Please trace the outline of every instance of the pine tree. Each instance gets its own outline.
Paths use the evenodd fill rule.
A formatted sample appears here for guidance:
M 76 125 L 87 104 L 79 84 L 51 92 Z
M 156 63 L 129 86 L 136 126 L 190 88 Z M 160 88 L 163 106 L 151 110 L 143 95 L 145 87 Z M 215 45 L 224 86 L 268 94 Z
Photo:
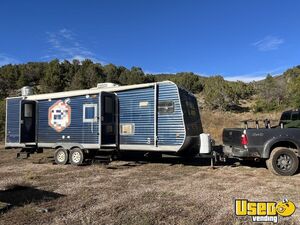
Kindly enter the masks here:
M 42 87 L 41 88 L 43 93 L 50 92 L 59 92 L 64 90 L 66 85 L 64 73 L 63 75 L 62 70 L 60 63 L 58 59 L 54 59 L 56 60 L 52 60 L 48 65 L 46 69 L 45 76 L 42 80 L 41 83 Z

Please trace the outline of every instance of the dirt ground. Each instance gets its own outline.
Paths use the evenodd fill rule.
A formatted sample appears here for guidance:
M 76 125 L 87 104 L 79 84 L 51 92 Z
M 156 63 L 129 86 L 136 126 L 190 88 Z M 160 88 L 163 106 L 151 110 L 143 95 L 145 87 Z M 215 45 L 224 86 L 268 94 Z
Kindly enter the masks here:
M 0 224 L 85 224 L 192 224 L 251 224 L 251 217 L 234 217 L 234 199 L 239 198 L 266 201 L 279 201 L 285 198 L 292 200 L 296 206 L 300 206 L 300 174 L 290 177 L 280 177 L 273 175 L 263 166 L 235 166 L 229 165 L 218 166 L 214 169 L 209 166 L 209 161 L 189 162 L 174 158 L 165 158 L 157 162 L 149 162 L 144 159 L 137 160 L 115 161 L 107 165 L 103 164 L 98 164 L 76 167 L 70 165 L 62 166 L 52 164 L 52 151 L 33 155 L 29 160 L 15 160 L 17 150 L 5 150 L 1 148 L 0 153 L 0 202 L 12 205 L 0 213 Z M 279 217 L 279 224 L 300 224 L 300 212 L 298 208 L 294 215 L 286 219 Z

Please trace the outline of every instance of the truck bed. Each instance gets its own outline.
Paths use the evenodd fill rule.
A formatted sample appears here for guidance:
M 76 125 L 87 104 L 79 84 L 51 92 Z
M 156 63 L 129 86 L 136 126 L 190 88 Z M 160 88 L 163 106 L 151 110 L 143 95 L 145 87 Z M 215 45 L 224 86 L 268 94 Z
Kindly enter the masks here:
M 268 158 L 269 156 L 270 148 L 272 148 L 272 145 L 278 142 L 289 142 L 295 147 L 300 146 L 300 128 L 283 128 L 277 127 L 275 128 L 258 128 L 260 129 L 252 128 L 247 129 L 239 128 L 225 128 L 223 131 L 223 142 L 224 146 L 230 147 L 233 156 L 242 157 L 249 157 Z M 241 142 L 242 133 L 247 136 L 247 144 L 243 145 Z
M 244 128 L 225 128 L 223 131 L 223 152 L 225 156 L 237 158 L 241 160 L 250 159 L 257 161 L 261 160 L 265 160 L 268 169 L 277 175 L 290 176 L 294 174 L 299 169 L 300 147 L 300 109 L 283 112 L 278 125 L 273 127 L 271 125 L 270 120 L 266 119 L 262 121 L 260 120 L 245 120 L 240 122 L 244 122 Z M 256 128 L 249 128 L 249 124 L 253 123 Z M 263 128 L 259 125 L 263 121 Z

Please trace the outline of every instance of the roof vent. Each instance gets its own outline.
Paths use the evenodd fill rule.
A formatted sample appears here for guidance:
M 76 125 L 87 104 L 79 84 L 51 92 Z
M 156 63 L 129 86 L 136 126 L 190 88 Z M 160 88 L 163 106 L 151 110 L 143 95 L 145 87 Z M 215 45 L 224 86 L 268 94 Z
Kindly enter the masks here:
M 105 83 L 99 83 L 97 84 L 97 88 L 101 88 L 116 87 L 120 85 L 113 83 L 107 82 Z
M 32 87 L 28 86 L 25 86 L 21 88 L 21 93 L 23 97 L 25 97 L 33 94 L 33 90 Z

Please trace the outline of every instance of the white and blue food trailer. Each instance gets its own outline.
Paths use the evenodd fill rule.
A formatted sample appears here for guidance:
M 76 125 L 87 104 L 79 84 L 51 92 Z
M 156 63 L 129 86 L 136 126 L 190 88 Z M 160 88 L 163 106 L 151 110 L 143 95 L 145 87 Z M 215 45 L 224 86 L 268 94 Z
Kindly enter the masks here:
M 6 112 L 5 147 L 10 148 L 34 149 L 51 148 L 56 149 L 55 156 L 55 161 L 60 164 L 64 164 L 69 161 L 73 164 L 81 164 L 90 153 L 114 150 L 125 151 L 136 151 L 165 153 L 179 155 L 194 155 L 200 153 L 210 153 L 209 142 L 209 135 L 203 134 L 202 126 L 197 101 L 194 95 L 179 87 L 175 83 L 168 81 L 154 83 L 120 86 L 110 83 L 101 84 L 92 89 L 33 95 L 26 93 L 26 88 L 22 96 L 6 98 Z M 202 139 L 202 144 L 200 152 L 200 143 Z

